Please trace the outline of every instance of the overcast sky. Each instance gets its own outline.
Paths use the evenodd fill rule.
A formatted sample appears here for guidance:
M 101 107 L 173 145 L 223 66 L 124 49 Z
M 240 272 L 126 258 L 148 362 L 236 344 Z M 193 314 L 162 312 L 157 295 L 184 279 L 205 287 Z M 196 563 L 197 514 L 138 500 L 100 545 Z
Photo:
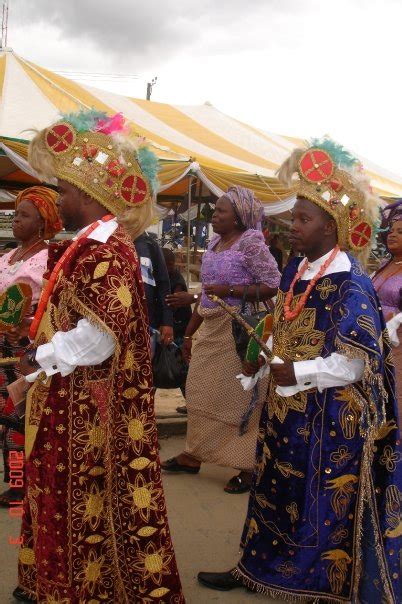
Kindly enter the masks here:
M 85 72 L 137 74 L 139 79 L 117 83 L 109 80 L 94 84 L 123 94 L 145 98 L 146 80 L 153 76 L 159 77 L 151 98 L 155 101 L 179 104 L 201 104 L 208 101 L 225 113 L 271 132 L 304 137 L 318 136 L 328 133 L 348 147 L 402 176 L 401 146 L 402 140 L 401 100 L 402 84 L 400 75 L 402 0 L 10 0 L 8 45 L 25 58 L 50 69 Z

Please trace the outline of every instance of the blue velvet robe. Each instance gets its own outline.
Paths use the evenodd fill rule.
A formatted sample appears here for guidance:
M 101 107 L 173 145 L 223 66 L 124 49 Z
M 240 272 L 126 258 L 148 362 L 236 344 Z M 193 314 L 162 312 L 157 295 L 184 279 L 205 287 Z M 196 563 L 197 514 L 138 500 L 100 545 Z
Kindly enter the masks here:
M 284 299 L 301 259 L 294 259 L 285 270 L 281 282 L 274 318 L 274 351 L 280 358 L 296 361 L 328 356 L 334 352 L 365 361 L 363 381 L 344 387 L 329 388 L 320 393 L 316 388 L 285 398 L 276 394 L 274 379 L 270 384 L 267 404 L 262 414 L 257 446 L 257 463 L 246 522 L 242 537 L 243 555 L 234 573 L 254 590 L 291 601 L 401 603 L 399 560 L 402 530 L 402 459 L 397 421 L 392 353 L 378 299 L 370 280 L 351 256 L 351 271 L 330 274 L 319 279 L 299 317 L 289 322 L 283 319 Z M 297 296 L 306 291 L 309 281 L 298 281 L 293 294 Z

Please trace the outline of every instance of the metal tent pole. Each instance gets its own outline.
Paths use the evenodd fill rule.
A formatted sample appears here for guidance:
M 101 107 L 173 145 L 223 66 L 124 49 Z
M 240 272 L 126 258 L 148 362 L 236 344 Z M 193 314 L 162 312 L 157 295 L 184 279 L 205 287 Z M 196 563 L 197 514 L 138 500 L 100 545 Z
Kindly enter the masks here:
M 187 228 L 187 260 L 186 281 L 187 287 L 189 290 L 190 278 L 190 261 L 191 239 L 191 222 L 190 218 L 192 187 L 193 180 L 193 176 L 190 176 L 189 180 L 188 197 L 187 220 L 188 221 Z

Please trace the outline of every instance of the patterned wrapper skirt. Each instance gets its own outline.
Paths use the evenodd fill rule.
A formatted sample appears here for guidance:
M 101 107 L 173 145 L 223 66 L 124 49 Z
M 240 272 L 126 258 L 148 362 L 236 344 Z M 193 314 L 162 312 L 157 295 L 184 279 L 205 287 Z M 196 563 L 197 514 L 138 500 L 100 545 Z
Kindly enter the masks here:
M 221 308 L 210 309 L 199 307 L 198 311 L 204 320 L 197 339 L 194 343 L 186 386 L 186 397 L 188 417 L 186 452 L 203 462 L 231 467 L 241 470 L 252 471 L 254 467 L 259 420 L 267 391 L 267 377 L 260 382 L 258 401 L 250 419 L 247 432 L 240 437 L 239 430 L 242 417 L 250 403 L 252 392 L 245 392 L 236 377 L 241 371 L 241 362 L 236 352 L 232 331 L 232 318 Z

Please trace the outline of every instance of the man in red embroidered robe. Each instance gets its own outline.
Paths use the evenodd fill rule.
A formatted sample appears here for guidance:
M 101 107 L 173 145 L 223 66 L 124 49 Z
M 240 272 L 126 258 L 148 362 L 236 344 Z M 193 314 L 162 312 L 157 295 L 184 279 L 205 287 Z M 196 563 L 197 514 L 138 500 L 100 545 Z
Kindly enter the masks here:
M 48 280 L 34 323 L 32 354 L 22 359 L 21 368 L 32 384 L 27 397 L 26 424 L 26 488 L 19 570 L 19 585 L 13 595 L 21 601 L 52 602 L 67 604 L 102 603 L 118 604 L 161 602 L 180 604 L 184 602 L 168 525 L 160 472 L 154 412 L 147 315 L 139 265 L 132 241 L 150 222 L 156 160 L 146 148 L 135 149 L 124 137 L 124 120 L 120 114 L 109 119 L 105 114 L 91 111 L 71 114 L 49 128 L 38 133 L 30 147 L 30 164 L 46 178 L 58 177 L 60 194 L 59 207 L 65 229 L 78 231 L 75 240 L 54 245 L 49 253 Z

